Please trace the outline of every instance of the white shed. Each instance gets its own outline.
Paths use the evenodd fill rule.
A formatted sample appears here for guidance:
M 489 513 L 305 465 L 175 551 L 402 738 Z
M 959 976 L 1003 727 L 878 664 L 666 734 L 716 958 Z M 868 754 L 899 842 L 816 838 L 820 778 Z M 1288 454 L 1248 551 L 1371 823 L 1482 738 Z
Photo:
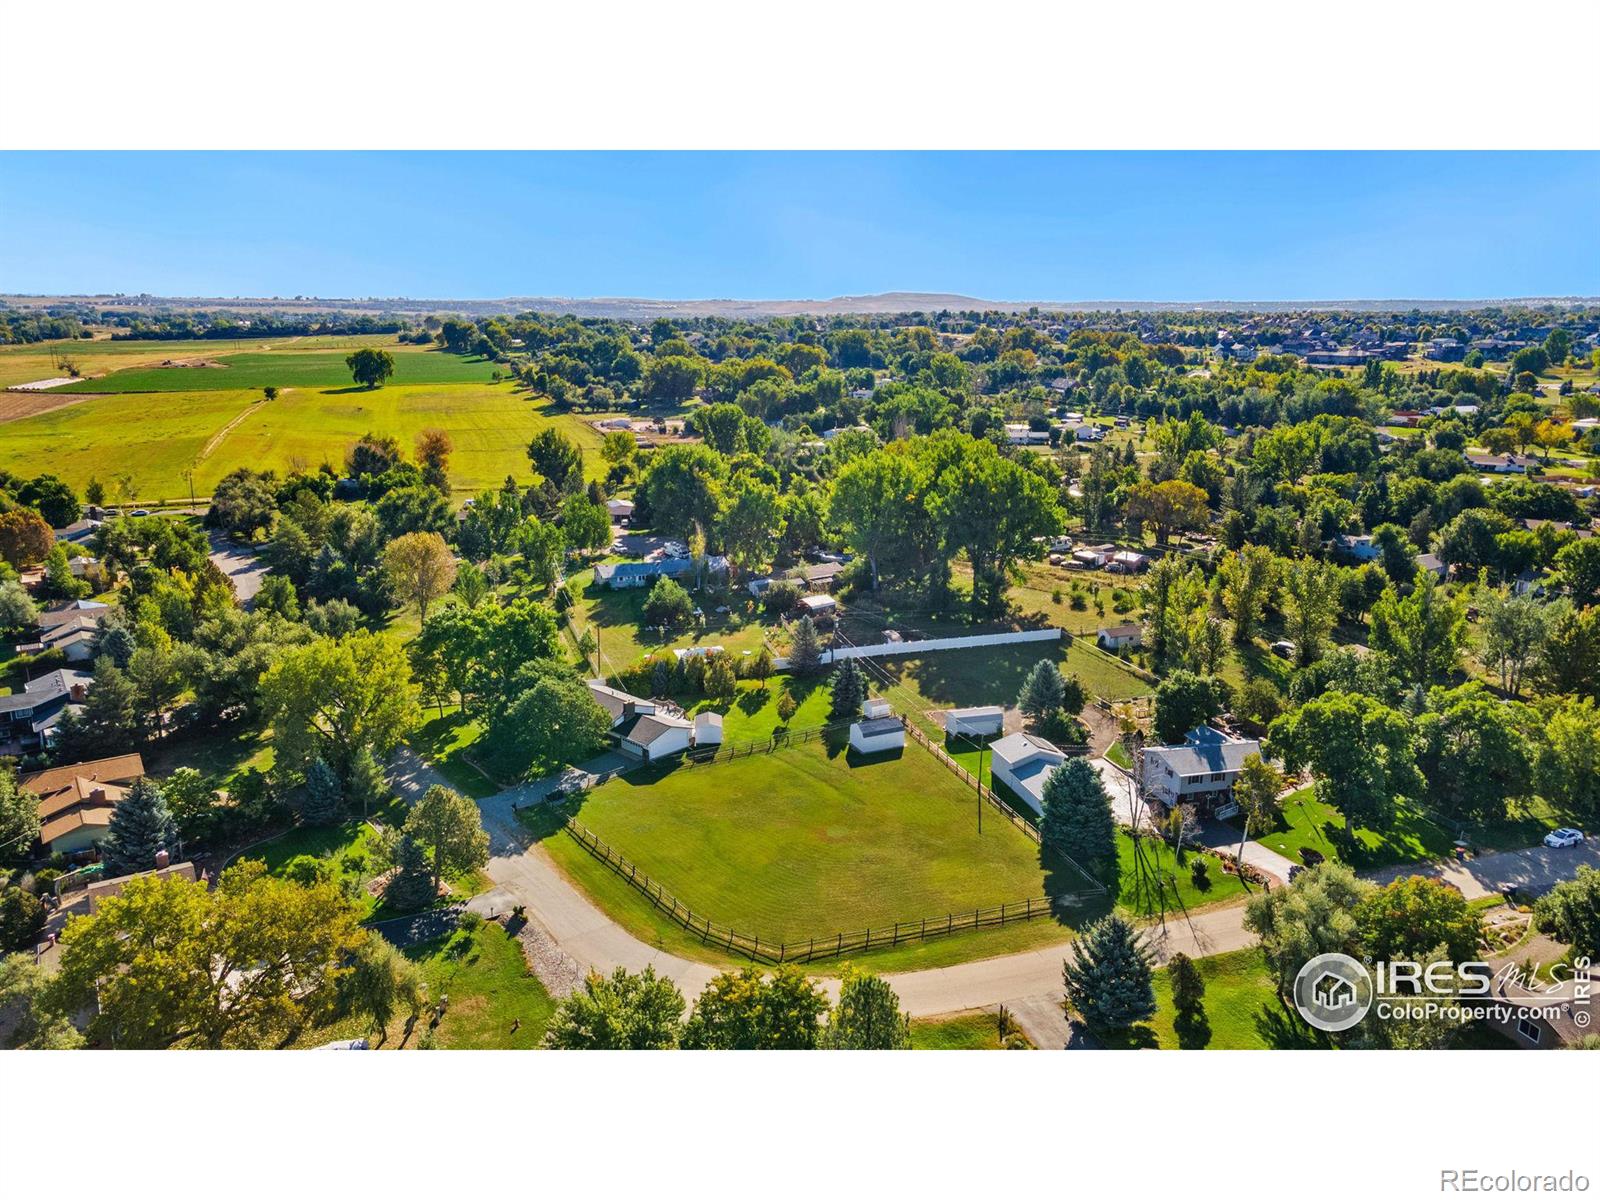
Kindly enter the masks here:
M 723 720 L 721 714 L 710 711 L 697 714 L 693 721 L 693 743 L 697 748 L 720 745 L 723 741 Z
M 851 724 L 849 741 L 852 749 L 862 754 L 875 754 L 903 748 L 905 744 L 905 728 L 899 717 L 866 718 Z
M 877 697 L 870 697 L 864 702 L 862 710 L 863 716 L 869 719 L 888 717 L 892 715 L 892 709 L 888 701 Z
M 830 595 L 823 593 L 803 595 L 798 602 L 801 610 L 807 615 L 814 617 L 821 616 L 833 613 L 838 608 L 838 601 Z
M 974 735 L 978 736 L 996 734 L 1002 732 L 1004 720 L 1004 709 L 997 705 L 950 709 L 945 713 L 945 730 L 948 735 Z

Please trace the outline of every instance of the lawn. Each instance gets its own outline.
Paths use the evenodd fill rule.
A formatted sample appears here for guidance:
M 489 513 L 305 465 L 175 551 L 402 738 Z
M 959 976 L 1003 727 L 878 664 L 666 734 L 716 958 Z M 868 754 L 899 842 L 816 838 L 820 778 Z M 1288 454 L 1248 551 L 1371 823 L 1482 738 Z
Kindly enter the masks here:
M 1419 862 L 1449 855 L 1454 841 L 1452 834 L 1412 806 L 1402 805 L 1392 829 L 1382 832 L 1358 828 L 1355 832 L 1355 846 L 1348 854 L 1340 849 L 1343 818 L 1330 806 L 1317 799 L 1310 785 L 1284 799 L 1284 826 L 1253 840 L 1297 863 L 1304 861 L 1301 850 L 1310 849 L 1326 857 L 1345 861 L 1360 871 L 1406 862 Z
M 654 631 L 645 629 L 643 610 L 648 588 L 615 589 L 594 586 L 592 569 L 571 575 L 570 589 L 576 601 L 570 613 L 577 631 L 592 630 L 598 642 L 601 667 L 610 678 L 657 651 L 701 645 L 719 645 L 734 656 L 757 652 L 769 635 L 781 643 L 788 639 L 779 622 L 764 610 L 744 589 L 690 591 L 705 615 L 705 625 L 656 638 Z M 718 613 L 719 607 L 726 607 L 731 611 Z
M 1203 1001 L 1204 1021 L 1180 1033 L 1176 1028 L 1169 972 L 1163 968 L 1153 976 L 1157 1011 L 1152 1021 L 1135 1027 L 1126 1039 L 1114 1044 L 1141 1048 L 1182 1049 L 1310 1049 L 1327 1047 L 1326 1039 L 1304 1023 L 1278 999 L 1272 976 L 1259 949 L 1248 949 L 1194 960 L 1206 985 Z
M 998 1032 L 996 1015 L 982 1009 L 944 1017 L 913 1019 L 910 1027 L 912 1048 L 920 1050 L 997 1050 L 1003 1048 Z
M 816 742 L 709 765 L 640 771 L 605 783 L 584 800 L 576 818 L 697 912 L 768 942 L 794 942 L 1078 890 L 1086 883 L 1069 865 L 1041 860 L 1038 846 L 992 811 L 978 834 L 972 797 L 946 768 L 913 743 L 900 757 L 858 762 L 840 746 Z M 611 913 L 648 940 L 700 958 L 719 957 L 657 913 L 641 896 L 563 832 L 547 812 L 527 816 L 558 864 Z M 1046 919 L 893 949 L 898 964 L 931 965 L 1062 940 L 1066 932 L 1055 920 Z
M 131 366 L 98 378 L 86 379 L 51 390 L 69 393 L 185 392 L 265 388 L 333 388 L 357 390 L 345 361 L 346 349 L 308 351 L 296 345 L 242 352 L 214 343 L 203 350 L 172 351 L 154 359 L 157 364 L 165 360 L 204 361 L 212 366 L 162 367 L 158 365 Z M 394 385 L 463 382 L 488 382 L 499 368 L 488 359 L 456 355 L 437 350 L 397 345 L 391 336 L 375 335 L 364 344 L 386 350 L 394 357 L 395 371 L 389 382 Z

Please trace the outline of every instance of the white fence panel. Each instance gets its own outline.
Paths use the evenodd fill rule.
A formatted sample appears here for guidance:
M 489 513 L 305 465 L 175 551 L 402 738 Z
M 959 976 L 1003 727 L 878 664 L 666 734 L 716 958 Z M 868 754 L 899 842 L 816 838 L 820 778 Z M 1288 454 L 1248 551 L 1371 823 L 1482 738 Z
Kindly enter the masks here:
M 940 651 L 1061 640 L 1064 632 L 1061 628 L 1051 627 L 1045 629 L 909 641 L 893 642 L 837 648 L 823 652 L 822 663 L 827 664 L 851 658 L 873 658 L 897 656 L 913 656 Z M 786 656 L 774 659 L 775 669 L 786 670 L 789 661 Z

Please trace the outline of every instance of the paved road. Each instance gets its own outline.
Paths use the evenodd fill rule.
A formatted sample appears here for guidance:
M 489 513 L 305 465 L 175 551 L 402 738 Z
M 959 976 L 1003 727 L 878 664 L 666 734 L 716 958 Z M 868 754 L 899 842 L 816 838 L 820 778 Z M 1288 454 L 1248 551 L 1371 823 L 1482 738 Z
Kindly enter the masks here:
M 209 532 L 210 550 L 209 557 L 222 573 L 232 581 L 239 603 L 246 603 L 255 596 L 268 569 L 267 565 L 251 551 L 237 546 L 221 533 L 214 530 Z
M 1600 839 L 1592 838 L 1576 847 L 1556 849 L 1539 846 L 1527 849 L 1483 854 L 1462 864 L 1454 861 L 1418 864 L 1405 864 L 1368 873 L 1367 877 L 1379 883 L 1387 883 L 1397 878 L 1416 875 L 1439 878 L 1456 886 L 1468 900 L 1501 894 L 1507 885 L 1536 895 L 1575 875 L 1580 865 L 1600 869 Z

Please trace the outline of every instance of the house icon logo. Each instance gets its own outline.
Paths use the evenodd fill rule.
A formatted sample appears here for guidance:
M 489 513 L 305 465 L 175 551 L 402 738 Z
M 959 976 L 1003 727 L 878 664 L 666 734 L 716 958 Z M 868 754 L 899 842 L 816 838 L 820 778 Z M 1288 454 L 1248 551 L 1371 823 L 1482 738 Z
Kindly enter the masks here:
M 1309 1025 L 1326 1032 L 1339 1032 L 1353 1027 L 1365 1017 L 1373 1001 L 1374 990 L 1371 977 L 1365 966 L 1356 959 L 1341 953 L 1327 953 L 1312 958 L 1298 971 L 1292 991 L 1296 1008 Z

